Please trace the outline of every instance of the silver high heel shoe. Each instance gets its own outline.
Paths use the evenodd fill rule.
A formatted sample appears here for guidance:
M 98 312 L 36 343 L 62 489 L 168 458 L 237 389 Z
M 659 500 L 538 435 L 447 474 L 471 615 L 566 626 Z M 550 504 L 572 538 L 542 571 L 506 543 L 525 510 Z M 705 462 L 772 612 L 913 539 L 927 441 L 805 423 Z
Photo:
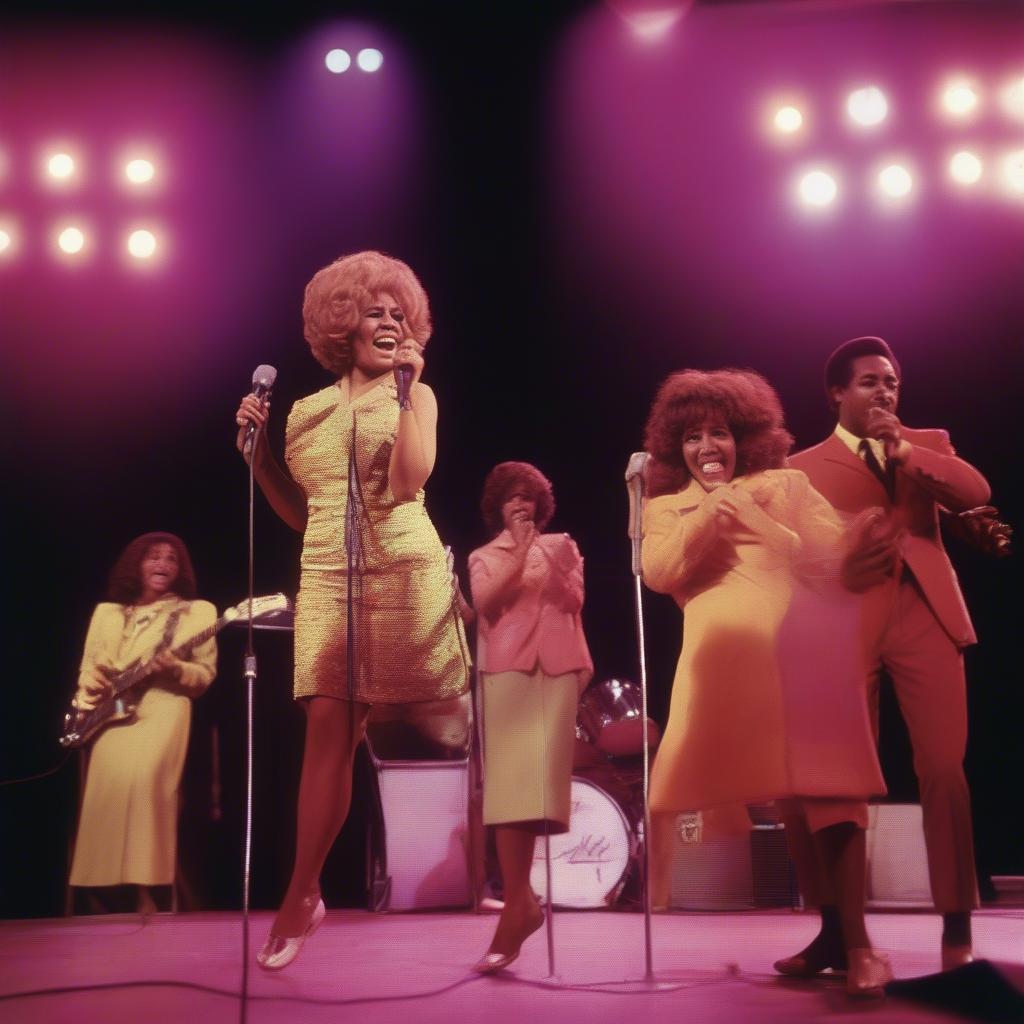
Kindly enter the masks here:
M 888 958 L 883 954 L 876 953 L 870 948 L 854 948 L 847 951 L 848 960 L 847 991 L 848 995 L 855 998 L 882 998 L 885 993 L 885 985 L 893 979 L 893 973 Z
M 326 914 L 326 908 L 318 893 L 315 897 L 317 901 L 308 925 L 304 932 L 298 936 L 288 937 L 278 935 L 272 931 L 256 958 L 259 966 L 266 970 L 279 970 L 289 965 L 299 954 L 307 938 L 313 934 L 322 923 Z M 307 905 L 312 902 L 313 897 L 308 897 L 302 902 Z

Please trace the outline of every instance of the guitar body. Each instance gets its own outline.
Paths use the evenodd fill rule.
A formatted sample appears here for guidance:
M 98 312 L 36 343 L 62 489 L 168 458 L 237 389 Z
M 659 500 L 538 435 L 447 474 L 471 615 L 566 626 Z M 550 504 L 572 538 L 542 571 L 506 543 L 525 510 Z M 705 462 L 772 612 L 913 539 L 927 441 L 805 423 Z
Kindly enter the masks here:
M 146 662 L 137 661 L 110 679 L 112 693 L 91 710 L 81 709 L 72 704 L 65 716 L 63 733 L 58 742 L 65 748 L 75 748 L 83 746 L 105 727 L 116 722 L 129 723 L 137 718 L 137 707 L 142 695 L 142 688 L 139 684 L 153 672 L 153 660 Z M 246 601 L 228 610 L 211 626 L 174 648 L 173 654 L 180 658 L 193 648 L 209 639 L 232 621 L 249 619 L 250 603 Z M 253 598 L 251 609 L 253 619 L 289 609 L 290 601 L 283 593 Z
M 133 699 L 135 695 L 129 692 L 103 702 L 92 710 L 85 710 L 72 707 L 65 716 L 63 734 L 59 740 L 61 746 L 67 748 L 76 748 L 84 745 L 106 726 L 120 722 L 128 724 L 134 721 L 137 717 L 138 700 Z

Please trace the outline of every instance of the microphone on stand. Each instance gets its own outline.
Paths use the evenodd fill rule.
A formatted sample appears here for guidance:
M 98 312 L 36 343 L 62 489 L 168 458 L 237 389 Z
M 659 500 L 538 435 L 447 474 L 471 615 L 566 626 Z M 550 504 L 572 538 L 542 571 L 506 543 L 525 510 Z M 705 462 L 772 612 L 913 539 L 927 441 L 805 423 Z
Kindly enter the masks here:
M 641 542 L 643 537 L 642 522 L 643 501 L 645 492 L 647 467 L 651 456 L 646 451 L 632 453 L 626 470 L 625 477 L 629 499 L 629 512 L 628 535 L 632 543 L 632 561 L 631 566 L 633 575 L 638 577 L 642 574 L 641 557 Z
M 406 364 L 395 364 L 393 368 L 397 391 L 397 396 L 400 409 L 405 410 L 411 410 L 411 388 L 414 370 L 413 366 Z
M 260 364 L 254 372 L 252 379 L 252 393 L 261 400 L 267 400 L 270 396 L 278 373 L 275 367 L 265 364 Z M 243 454 L 247 457 L 251 455 L 253 444 L 258 428 L 256 424 L 250 423 L 246 433 L 243 448 Z

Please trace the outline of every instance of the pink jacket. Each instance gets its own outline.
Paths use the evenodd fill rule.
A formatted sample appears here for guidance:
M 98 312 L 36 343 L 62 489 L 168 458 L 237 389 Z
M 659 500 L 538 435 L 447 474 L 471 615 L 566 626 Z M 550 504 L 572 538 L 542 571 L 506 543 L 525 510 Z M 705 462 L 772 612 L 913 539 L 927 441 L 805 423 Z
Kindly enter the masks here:
M 576 671 L 581 692 L 593 674 L 593 665 L 582 627 L 581 612 L 584 594 L 583 561 L 576 545 L 568 534 L 545 534 L 537 537 L 526 558 L 519 585 L 512 600 L 484 615 L 482 606 L 489 582 L 504 575 L 503 571 L 514 559 L 515 542 L 507 529 L 488 544 L 472 552 L 469 558 L 470 583 L 478 616 L 477 620 L 480 640 L 479 669 L 484 672 L 520 671 L 528 673 L 539 667 L 549 678 Z

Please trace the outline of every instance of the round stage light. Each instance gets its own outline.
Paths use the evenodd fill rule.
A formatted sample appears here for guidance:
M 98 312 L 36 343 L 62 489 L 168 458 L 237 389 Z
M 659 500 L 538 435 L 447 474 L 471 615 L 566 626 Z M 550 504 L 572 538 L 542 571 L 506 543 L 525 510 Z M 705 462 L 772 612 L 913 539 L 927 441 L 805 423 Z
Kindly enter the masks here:
M 790 106 L 786 106 L 779 109 L 776 113 L 773 120 L 774 126 L 777 131 L 784 134 L 791 134 L 796 132 L 802 127 L 803 121 L 803 115 L 796 107 Z
M 150 230 L 140 229 L 132 232 L 128 237 L 127 246 L 129 254 L 137 259 L 149 259 L 156 253 L 157 241 L 155 236 Z
M 144 184 L 150 182 L 153 178 L 155 174 L 155 168 L 152 162 L 146 159 L 137 158 L 129 161 L 125 166 L 124 170 L 125 176 L 130 183 L 136 185 Z
M 1020 196 L 1024 195 L 1024 150 L 1020 150 L 1007 154 L 1002 160 L 1002 175 L 1008 189 L 1014 194 Z
M 969 83 L 961 81 L 949 83 L 943 93 L 942 102 L 945 109 L 949 114 L 958 117 L 963 117 L 973 112 L 978 105 L 979 97 L 975 88 Z
M 346 50 L 340 48 L 336 48 L 329 51 L 325 57 L 325 64 L 328 70 L 336 74 L 341 74 L 348 70 L 352 63 L 350 55 Z
M 359 51 L 356 58 L 357 64 L 361 70 L 368 73 L 372 73 L 377 71 L 381 68 L 384 59 L 382 53 L 378 49 L 372 48 L 365 48 Z
M 983 170 L 983 164 L 979 157 L 970 151 L 960 151 L 950 159 L 949 172 L 952 179 L 957 183 L 963 185 L 973 185 L 980 180 Z
M 0 228 L 0 255 L 6 254 L 13 248 L 13 236 L 10 231 L 4 228 Z
M 65 253 L 72 255 L 78 254 L 83 248 L 85 244 L 85 236 L 82 230 L 75 226 L 69 226 L 61 230 L 58 236 L 57 242 L 60 249 Z
M 60 152 L 50 156 L 47 162 L 47 172 L 53 178 L 59 180 L 66 180 L 72 177 L 75 171 L 75 162 L 71 155 L 65 152 Z
M 1024 77 L 1008 83 L 1001 91 L 1000 96 L 1001 107 L 1008 116 L 1016 120 L 1024 120 Z
M 851 119 L 857 124 L 864 127 L 873 127 L 883 122 L 888 113 L 888 102 L 883 92 L 878 87 L 870 86 L 855 90 L 849 96 L 847 102 L 847 111 Z
M 886 167 L 879 172 L 878 179 L 879 186 L 884 194 L 893 198 L 902 198 L 909 194 L 913 186 L 913 178 L 905 166 L 894 164 Z
M 800 179 L 799 190 L 800 197 L 805 204 L 816 207 L 826 207 L 834 201 L 838 193 L 838 187 L 835 179 L 825 171 L 817 170 L 806 174 Z

